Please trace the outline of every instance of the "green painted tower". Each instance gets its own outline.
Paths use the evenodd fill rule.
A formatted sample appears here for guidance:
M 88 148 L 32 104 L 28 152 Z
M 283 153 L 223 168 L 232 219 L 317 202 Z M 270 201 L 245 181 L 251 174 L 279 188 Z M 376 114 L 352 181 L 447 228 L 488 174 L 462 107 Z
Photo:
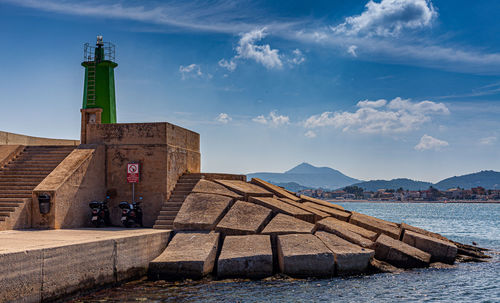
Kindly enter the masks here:
M 102 108 L 101 123 L 117 123 L 116 114 L 115 85 L 114 76 L 114 68 L 119 65 L 114 62 L 115 58 L 115 45 L 109 42 L 103 42 L 102 36 L 98 36 L 96 46 L 91 45 L 87 42 L 84 46 L 84 60 L 81 65 L 85 67 L 85 75 L 83 101 L 82 109 L 97 108 Z

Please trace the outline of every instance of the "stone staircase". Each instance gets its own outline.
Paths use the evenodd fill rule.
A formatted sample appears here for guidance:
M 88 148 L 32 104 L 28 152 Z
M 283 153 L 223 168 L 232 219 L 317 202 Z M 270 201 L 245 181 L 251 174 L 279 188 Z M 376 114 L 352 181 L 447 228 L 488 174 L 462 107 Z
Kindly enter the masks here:
M 153 227 L 155 229 L 173 229 L 173 222 L 185 199 L 187 195 L 191 192 L 193 188 L 199 180 L 204 177 L 200 174 L 184 174 L 179 178 L 173 191 L 168 201 L 164 202 L 159 215 Z
M 46 176 L 50 174 L 68 154 L 75 149 L 75 146 L 27 146 L 17 157 L 10 161 L 7 165 L 0 169 L 0 231 L 2 228 L 1 224 L 14 214 L 18 209 L 31 200 L 33 190 Z

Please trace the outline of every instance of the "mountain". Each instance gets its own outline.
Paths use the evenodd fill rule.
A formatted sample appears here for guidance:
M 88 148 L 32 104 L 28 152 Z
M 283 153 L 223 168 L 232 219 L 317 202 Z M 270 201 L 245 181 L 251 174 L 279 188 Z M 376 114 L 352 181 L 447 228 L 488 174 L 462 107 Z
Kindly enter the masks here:
M 290 191 L 294 192 L 298 193 L 297 192 L 308 189 L 313 189 L 310 187 L 306 187 L 299 184 L 295 182 L 289 182 L 285 183 L 273 183 L 276 185 L 284 188 Z
M 396 190 L 400 188 L 407 190 L 425 190 L 434 184 L 429 182 L 417 181 L 405 178 L 397 178 L 399 179 L 385 180 L 375 180 L 367 181 L 359 183 L 353 185 L 363 188 L 366 191 L 376 191 L 379 189 L 392 189 Z
M 334 169 L 326 167 L 316 167 L 307 163 L 303 163 L 283 173 L 271 173 L 267 172 L 251 173 L 247 175 L 247 179 L 255 178 L 259 178 L 272 183 L 285 183 L 294 182 L 306 187 L 316 188 L 333 189 L 343 187 L 360 182 L 360 180 L 349 177 Z
M 444 190 L 458 187 L 468 189 L 475 187 L 480 186 L 486 189 L 500 189 L 500 172 L 490 170 L 486 171 L 482 171 L 475 173 L 459 176 L 450 177 L 439 182 L 434 185 L 437 189 Z

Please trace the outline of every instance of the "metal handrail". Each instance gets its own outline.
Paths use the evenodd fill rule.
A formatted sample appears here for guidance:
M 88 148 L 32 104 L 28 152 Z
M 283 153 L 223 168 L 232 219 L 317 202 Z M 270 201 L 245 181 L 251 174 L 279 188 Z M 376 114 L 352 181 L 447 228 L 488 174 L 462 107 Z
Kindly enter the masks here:
M 113 43 L 109 42 L 101 42 L 104 44 L 100 47 L 104 49 L 104 57 L 101 59 L 104 60 L 115 61 L 115 46 Z M 89 43 L 85 43 L 84 46 L 84 62 L 94 62 L 95 60 L 95 50 L 97 47 Z

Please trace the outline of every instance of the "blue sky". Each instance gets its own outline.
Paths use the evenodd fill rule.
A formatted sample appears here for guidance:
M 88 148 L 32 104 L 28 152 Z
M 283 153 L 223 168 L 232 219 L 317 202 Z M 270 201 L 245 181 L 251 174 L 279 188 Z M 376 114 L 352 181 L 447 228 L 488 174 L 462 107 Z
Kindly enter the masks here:
M 202 166 L 204 171 L 239 173 L 262 171 L 284 171 L 302 162 L 339 169 L 350 176 L 361 179 L 386 179 L 401 177 L 430 181 L 486 169 L 500 170 L 500 40 L 500 29 L 496 14 L 500 9 L 499 1 L 380 0 L 374 1 L 120 1 L 0 0 L 0 53 L 0 100 L 2 108 L 1 130 L 47 137 L 78 138 L 83 84 L 83 42 L 94 42 L 97 34 L 116 44 L 117 109 L 119 122 L 167 121 L 200 132 L 202 148 Z

